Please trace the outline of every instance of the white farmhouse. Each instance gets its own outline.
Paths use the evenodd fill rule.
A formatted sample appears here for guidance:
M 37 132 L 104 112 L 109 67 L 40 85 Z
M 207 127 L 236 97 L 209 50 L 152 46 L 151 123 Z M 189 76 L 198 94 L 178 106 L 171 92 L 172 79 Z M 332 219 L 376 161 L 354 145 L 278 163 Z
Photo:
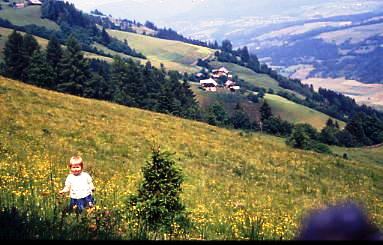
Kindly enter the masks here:
M 211 91 L 213 92 L 217 91 L 217 88 L 218 84 L 214 79 L 210 78 L 209 79 L 201 80 L 200 79 L 200 83 L 201 87 L 207 91 Z

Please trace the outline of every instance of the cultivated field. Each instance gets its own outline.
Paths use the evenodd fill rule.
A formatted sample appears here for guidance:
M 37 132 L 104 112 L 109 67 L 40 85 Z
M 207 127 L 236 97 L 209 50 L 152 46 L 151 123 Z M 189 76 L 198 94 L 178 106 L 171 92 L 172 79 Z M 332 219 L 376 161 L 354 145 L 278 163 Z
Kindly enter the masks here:
M 316 90 L 320 87 L 330 89 L 344 94 L 355 99 L 358 104 L 365 104 L 374 107 L 379 110 L 383 110 L 383 84 L 367 84 L 359 82 L 355 80 L 348 80 L 344 78 L 310 78 L 308 79 L 302 80 L 302 83 L 307 84 L 312 84 Z
M 201 123 L 95 100 L 91 100 L 44 90 L 1 77 L 0 82 L 0 200 L 1 206 L 16 206 L 20 211 L 26 211 L 36 223 L 33 230 L 39 238 L 74 239 L 82 237 L 97 239 L 92 232 L 107 231 L 107 238 L 131 239 L 136 226 L 128 223 L 125 199 L 131 194 L 135 193 L 142 178 L 141 167 L 149 159 L 152 145 L 159 144 L 163 150 L 174 152 L 173 158 L 182 169 L 185 176 L 182 198 L 193 223 L 190 233 L 179 239 L 290 239 L 295 236 L 303 215 L 312 208 L 347 199 L 355 200 L 365 205 L 374 222 L 383 227 L 382 181 L 383 167 L 375 164 L 345 160 L 332 156 L 291 149 L 280 138 L 259 134 L 250 134 L 218 128 Z M 94 178 L 96 189 L 96 212 L 82 215 L 81 223 L 75 215 L 62 216 L 61 210 L 68 202 L 67 198 L 61 199 L 56 194 L 63 185 L 68 172 L 67 165 L 69 158 L 74 154 L 80 154 L 85 160 L 85 166 Z M 85 227 L 80 235 L 69 228 L 78 226 Z M 9 232 L 4 226 L 1 231 Z M 47 226 L 43 221 L 49 221 Z
M 356 44 L 375 36 L 379 36 L 382 37 L 382 33 L 381 31 L 383 27 L 383 23 L 377 23 L 379 24 L 374 24 L 363 26 L 354 27 L 343 30 L 329 32 L 323 33 L 317 36 L 317 38 L 323 39 L 325 42 L 336 43 L 336 45 L 339 45 L 349 40 L 350 44 Z

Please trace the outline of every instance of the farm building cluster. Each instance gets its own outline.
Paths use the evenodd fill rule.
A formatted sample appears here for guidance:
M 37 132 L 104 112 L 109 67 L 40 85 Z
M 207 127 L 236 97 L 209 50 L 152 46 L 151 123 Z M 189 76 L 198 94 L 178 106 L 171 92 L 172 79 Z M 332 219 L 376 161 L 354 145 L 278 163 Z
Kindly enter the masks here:
M 233 80 L 233 76 L 229 70 L 224 67 L 222 67 L 218 69 L 213 69 L 211 74 L 209 78 L 200 80 L 200 85 L 204 90 L 213 92 L 217 91 L 217 87 L 222 87 L 234 92 L 240 89 L 240 86 L 237 86 L 235 82 Z M 203 75 L 202 73 L 199 73 L 195 76 L 200 77 L 204 76 Z
M 24 8 L 30 5 L 42 5 L 42 1 L 38 0 L 26 0 L 24 1 L 14 1 L 11 3 L 10 4 L 11 7 L 16 8 Z

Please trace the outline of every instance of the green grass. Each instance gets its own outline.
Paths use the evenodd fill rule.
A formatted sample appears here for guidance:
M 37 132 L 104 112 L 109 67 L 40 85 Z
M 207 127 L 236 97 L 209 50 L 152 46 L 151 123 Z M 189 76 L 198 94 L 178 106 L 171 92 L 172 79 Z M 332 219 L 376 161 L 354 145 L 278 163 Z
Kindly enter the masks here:
M 142 64 L 146 64 L 145 63 L 147 60 L 131 56 L 118 52 L 115 51 L 110 49 L 103 45 L 98 43 L 93 43 L 93 45 L 92 46 L 96 48 L 101 51 L 102 51 L 106 54 L 108 54 L 114 56 L 119 56 L 123 58 L 132 59 L 136 61 L 138 61 Z
M 214 50 L 207 48 L 176 41 L 166 40 L 138 34 L 113 30 L 108 30 L 108 33 L 112 36 L 124 41 L 126 39 L 128 42 L 129 46 L 144 54 L 151 63 L 158 68 L 162 62 L 168 70 L 177 70 L 181 72 L 196 72 L 200 69 L 195 65 L 198 58 L 204 58 L 213 54 Z
M 56 207 L 62 207 L 62 200 L 57 203 L 56 194 L 62 187 L 68 171 L 67 163 L 72 155 L 78 153 L 83 157 L 87 171 L 93 176 L 97 191 L 95 195 L 99 209 L 111 211 L 117 223 L 109 233 L 117 232 L 127 240 L 129 228 L 122 217 L 127 214 L 124 200 L 132 193 L 136 192 L 141 179 L 141 168 L 150 157 L 151 147 L 156 142 L 164 150 L 169 150 L 185 175 L 182 198 L 195 225 L 190 234 L 182 239 L 249 239 L 250 224 L 260 218 L 263 222 L 258 238 L 271 239 L 290 239 L 295 236 L 302 217 L 312 208 L 347 199 L 351 199 L 363 203 L 378 226 L 383 227 L 382 183 L 383 177 L 383 166 L 363 162 L 347 161 L 341 158 L 293 149 L 285 145 L 280 138 L 259 134 L 250 134 L 215 127 L 198 122 L 100 101 L 81 98 L 41 89 L 12 80 L 0 78 L 0 199 L 2 205 L 14 205 L 22 211 L 38 213 L 42 217 L 57 222 L 64 219 L 65 228 L 76 224 L 76 218 L 58 216 Z M 56 225 L 45 236 L 60 237 L 54 233 Z M 77 237 L 71 233 L 63 233 L 64 238 Z M 84 231 L 84 236 L 90 235 Z
M 280 96 L 266 93 L 265 99 L 270 106 L 272 110 L 273 115 L 282 117 L 282 119 L 294 124 L 299 123 L 307 123 L 320 130 L 325 127 L 326 123 L 329 118 L 335 119 L 323 113 L 288 100 Z M 259 120 L 260 115 L 259 114 L 260 104 L 250 103 L 246 97 L 237 93 L 233 93 L 221 88 L 216 92 L 207 92 L 199 88 L 199 84 L 193 83 L 191 87 L 196 96 L 196 99 L 202 108 L 206 108 L 217 102 L 222 104 L 228 112 L 231 112 L 239 102 L 252 120 Z M 340 127 L 344 127 L 346 123 L 338 120 Z
M 2 2 L 1 5 L 3 9 L 1 10 L 0 11 L 0 18 L 6 19 L 8 20 L 13 24 L 18 26 L 22 26 L 34 24 L 38 26 L 43 26 L 49 29 L 55 30 L 59 30 L 59 26 L 54 22 L 50 20 L 46 19 L 41 19 L 41 7 L 39 6 L 29 6 L 25 8 L 21 9 L 15 9 L 10 7 L 5 3 Z
M 363 148 L 348 148 L 333 146 L 331 146 L 331 150 L 335 153 L 341 156 L 345 153 L 346 153 L 349 159 L 356 161 L 377 164 L 383 166 L 383 146 L 375 148 L 367 148 L 369 147 Z
M 283 119 L 293 123 L 307 123 L 311 125 L 319 130 L 325 127 L 327 120 L 331 117 L 323 113 L 304 106 L 291 101 L 284 98 L 280 96 L 271 94 L 266 94 L 265 98 L 267 102 L 270 106 L 274 115 L 278 115 Z M 337 120 L 341 128 L 345 127 L 345 122 Z M 333 120 L 337 119 L 332 118 Z

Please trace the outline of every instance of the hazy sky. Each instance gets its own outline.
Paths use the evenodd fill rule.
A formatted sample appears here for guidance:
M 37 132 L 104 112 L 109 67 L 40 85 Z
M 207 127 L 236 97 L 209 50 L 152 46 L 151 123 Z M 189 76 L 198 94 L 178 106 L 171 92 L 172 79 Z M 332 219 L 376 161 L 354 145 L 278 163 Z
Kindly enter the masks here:
M 227 19 L 235 20 L 245 16 L 251 16 L 268 17 L 274 15 L 288 15 L 294 17 L 301 14 L 304 6 L 308 6 L 312 7 L 318 5 L 324 6 L 327 3 L 345 7 L 352 4 L 354 8 L 364 8 L 358 5 L 365 5 L 369 2 L 383 2 L 383 0 L 282 0 L 65 0 L 75 4 L 76 8 L 80 9 L 86 12 L 97 9 L 106 14 L 110 14 L 114 17 L 124 18 L 139 21 L 143 23 L 147 20 L 153 21 L 158 24 L 164 24 L 171 25 L 173 21 L 185 20 L 189 21 Z

